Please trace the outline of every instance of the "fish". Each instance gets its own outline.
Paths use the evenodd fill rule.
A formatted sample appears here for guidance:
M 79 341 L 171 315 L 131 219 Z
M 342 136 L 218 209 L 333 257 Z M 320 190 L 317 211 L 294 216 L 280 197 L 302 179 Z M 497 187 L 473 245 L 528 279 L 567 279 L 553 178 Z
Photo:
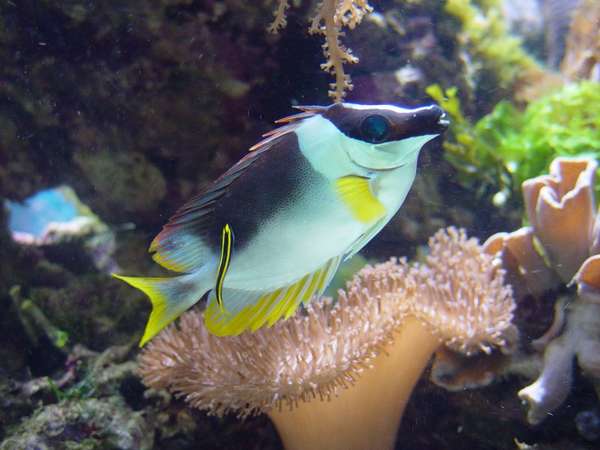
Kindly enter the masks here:
M 156 263 L 178 274 L 171 277 L 135 277 L 112 274 L 117 278 L 144 292 L 152 302 L 152 310 L 140 343 L 140 347 L 208 293 L 204 317 L 206 328 L 216 336 L 230 336 L 272 325 L 293 315 L 301 305 L 322 294 L 336 272 L 340 263 L 360 251 L 392 218 L 404 202 L 416 175 L 418 155 L 423 145 L 445 131 L 450 125 L 445 112 L 435 104 L 411 109 L 392 105 L 365 105 L 339 102 L 328 106 L 298 106 L 300 112 L 276 121 L 279 127 L 269 132 L 239 161 L 201 193 L 191 199 L 176 211 L 152 242 L 149 251 Z

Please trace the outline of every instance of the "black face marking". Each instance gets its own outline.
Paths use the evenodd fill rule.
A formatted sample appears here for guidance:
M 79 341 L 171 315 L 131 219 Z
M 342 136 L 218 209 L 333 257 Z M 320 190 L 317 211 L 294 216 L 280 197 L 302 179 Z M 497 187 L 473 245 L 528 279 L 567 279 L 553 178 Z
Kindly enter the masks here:
M 439 134 L 445 131 L 448 126 L 445 113 L 439 106 L 433 105 L 399 112 L 374 106 L 372 108 L 358 109 L 343 103 L 335 103 L 319 114 L 331 121 L 341 132 L 348 136 L 365 142 L 377 144 L 386 142 L 402 140 L 407 138 L 426 135 Z

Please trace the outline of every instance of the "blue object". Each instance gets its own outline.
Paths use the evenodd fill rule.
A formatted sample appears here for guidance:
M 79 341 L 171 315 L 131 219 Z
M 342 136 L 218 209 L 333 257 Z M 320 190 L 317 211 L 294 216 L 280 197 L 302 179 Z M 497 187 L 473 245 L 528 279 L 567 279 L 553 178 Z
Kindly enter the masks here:
M 20 232 L 30 234 L 40 238 L 49 222 L 67 222 L 79 216 L 77 207 L 74 202 L 74 199 L 66 193 L 67 190 L 63 187 L 57 187 L 41 191 L 26 199 L 23 203 L 8 201 L 6 203 L 9 214 L 8 219 L 8 225 L 11 232 Z

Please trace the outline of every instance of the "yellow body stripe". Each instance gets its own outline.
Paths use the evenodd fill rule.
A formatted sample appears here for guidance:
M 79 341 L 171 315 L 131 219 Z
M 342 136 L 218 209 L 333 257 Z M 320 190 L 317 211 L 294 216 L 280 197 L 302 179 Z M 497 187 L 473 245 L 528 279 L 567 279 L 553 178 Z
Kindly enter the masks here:
M 285 321 L 286 320 L 293 315 L 297 308 L 300 303 L 304 303 L 309 294 L 312 298 L 312 294 L 316 291 L 316 285 L 315 280 L 318 276 L 321 270 L 319 270 L 306 279 L 302 290 L 294 300 L 292 303 L 288 304 L 288 308 L 285 308 L 283 317 Z
M 233 240 L 233 233 L 228 223 L 222 228 L 221 250 L 221 254 L 218 269 L 215 292 L 218 305 L 223 311 L 223 302 L 222 293 L 223 285 L 226 273 L 229 267 L 231 256 Z
M 349 209 L 354 218 L 363 223 L 371 223 L 386 215 L 386 210 L 384 206 L 374 194 L 371 190 L 369 179 L 361 176 L 350 175 L 339 178 L 335 181 L 335 188 L 337 193 L 343 202 Z

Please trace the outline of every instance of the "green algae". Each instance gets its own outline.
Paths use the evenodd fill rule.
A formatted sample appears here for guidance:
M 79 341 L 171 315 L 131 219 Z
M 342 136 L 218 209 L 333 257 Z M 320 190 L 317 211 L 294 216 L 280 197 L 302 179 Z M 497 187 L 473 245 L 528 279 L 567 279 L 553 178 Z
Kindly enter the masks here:
M 21 291 L 21 287 L 17 285 L 11 288 L 9 294 L 12 299 L 13 305 L 18 314 L 19 318 L 24 330 L 31 341 L 37 345 L 38 342 L 42 336 L 46 337 L 53 346 L 59 350 L 64 350 L 69 342 L 69 333 L 60 329 L 50 322 L 42 310 L 31 299 L 23 298 Z
M 477 2 L 470 0 L 446 0 L 444 9 L 447 13 L 459 20 L 460 24 L 459 42 L 463 49 L 465 63 L 471 67 L 471 72 L 478 78 L 482 79 L 488 77 L 494 78 L 499 87 L 508 89 L 517 81 L 531 71 L 539 70 L 537 62 L 523 49 L 521 40 L 510 33 L 501 11 L 501 1 L 495 0 L 488 0 Z
M 600 157 L 600 84 L 590 81 L 565 85 L 562 89 L 531 102 L 523 111 L 508 101 L 499 102 L 491 112 L 475 123 L 471 123 L 463 114 L 456 88 L 443 89 L 438 85 L 431 85 L 426 92 L 447 110 L 453 121 L 451 138 L 444 143 L 447 158 L 459 172 L 459 181 L 469 187 L 478 186 L 480 190 L 495 193 L 494 200 L 497 205 L 504 205 L 509 199 L 518 200 L 521 184 L 525 180 L 545 173 L 551 161 L 558 156 L 576 157 L 583 156 Z

